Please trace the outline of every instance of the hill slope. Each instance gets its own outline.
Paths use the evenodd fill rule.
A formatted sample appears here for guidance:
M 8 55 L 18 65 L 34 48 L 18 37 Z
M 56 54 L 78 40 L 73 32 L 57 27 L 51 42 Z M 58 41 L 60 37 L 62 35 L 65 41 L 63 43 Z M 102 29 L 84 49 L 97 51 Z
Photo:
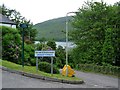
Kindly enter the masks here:
M 57 41 L 65 41 L 65 33 L 66 21 L 66 17 L 63 17 L 59 18 L 50 20 L 40 23 L 34 25 L 34 28 L 37 29 L 38 32 L 36 38 L 38 41 L 39 39 L 44 37 L 45 38 L 48 40 L 52 40 L 53 39 Z M 69 22 L 69 24 L 68 26 L 70 31 L 71 27 L 70 23 Z M 68 20 L 71 20 L 72 18 L 73 17 L 68 17 Z

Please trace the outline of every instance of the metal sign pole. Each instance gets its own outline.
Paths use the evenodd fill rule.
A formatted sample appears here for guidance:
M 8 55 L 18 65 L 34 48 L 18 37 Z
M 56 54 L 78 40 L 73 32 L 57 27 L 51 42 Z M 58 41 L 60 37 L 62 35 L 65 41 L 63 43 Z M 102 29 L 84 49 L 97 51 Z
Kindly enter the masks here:
M 53 57 L 51 57 L 51 75 L 53 75 Z
M 36 71 L 38 71 L 38 56 L 36 59 Z
M 22 23 L 23 24 L 20 24 L 21 29 L 22 27 L 22 66 L 24 69 L 24 29 L 29 27 L 28 26 L 26 23 Z
M 23 27 L 22 34 L 22 66 L 24 69 L 24 29 Z

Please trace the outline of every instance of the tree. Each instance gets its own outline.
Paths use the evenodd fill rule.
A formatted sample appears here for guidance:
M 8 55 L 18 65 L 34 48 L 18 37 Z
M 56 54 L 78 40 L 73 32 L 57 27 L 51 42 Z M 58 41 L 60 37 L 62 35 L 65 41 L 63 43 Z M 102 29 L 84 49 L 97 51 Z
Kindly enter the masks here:
M 56 50 L 56 45 L 55 41 L 48 41 L 47 44 L 49 46 L 54 50 Z
M 120 55 L 118 54 L 119 46 L 118 46 L 120 38 L 118 34 L 120 33 L 119 26 L 120 26 L 118 22 L 120 21 L 120 17 L 118 14 L 120 13 L 120 9 L 119 2 L 112 6 L 107 4 L 103 2 L 86 2 L 85 5 L 84 4 L 82 8 L 79 8 L 79 12 L 77 13 L 76 14 L 73 18 L 72 24 L 75 30 L 72 32 L 71 36 L 73 40 L 77 45 L 77 47 L 78 48 L 74 49 L 73 53 L 74 55 L 74 52 L 76 57 L 74 57 L 77 63 L 79 62 L 86 63 L 95 63 L 101 65 L 102 65 L 102 62 L 106 62 L 103 60 L 103 57 L 105 57 L 105 52 L 104 54 L 102 53 L 107 51 L 105 50 L 111 51 L 109 52 L 115 56 L 109 56 L 109 59 L 107 57 L 106 60 L 107 63 L 108 61 L 111 65 L 113 61 L 109 62 L 110 60 L 110 59 L 113 60 L 118 61 L 118 59 Z M 112 33 L 111 37 L 113 39 L 107 38 L 111 35 L 107 33 L 108 28 L 109 29 L 112 30 L 113 35 Z M 108 46 L 106 49 L 105 46 Z M 112 44 L 109 43 L 111 42 Z M 110 49 L 112 50 L 107 50 Z M 107 52 L 106 55 L 108 54 Z M 107 42 L 108 41 L 110 42 Z
M 25 32 L 25 39 L 31 41 L 32 43 L 35 39 L 35 38 L 37 31 L 36 29 L 33 29 L 33 25 L 31 21 L 26 19 L 25 17 L 21 16 L 20 12 L 19 12 L 14 9 L 9 9 L 3 4 L 4 5 L 0 6 L 0 10 L 2 10 L 0 13 L 3 13 L 1 14 L 7 17 L 11 20 L 15 22 L 17 24 L 17 28 L 20 34 L 22 33 L 22 29 L 20 27 L 21 22 L 22 23 L 26 23 L 28 26 L 28 28 L 24 30 Z
M 112 36 L 113 32 L 112 30 L 108 28 L 106 31 L 105 40 L 103 46 L 102 52 L 103 60 L 102 58 L 103 61 L 102 62 L 109 64 L 113 64 L 113 63 L 115 60 L 114 61 L 115 57 L 114 59 L 115 55 L 112 41 L 112 38 L 113 34 Z
M 40 42 L 41 46 L 42 49 L 45 45 L 46 39 L 47 38 L 43 37 L 38 40 Z

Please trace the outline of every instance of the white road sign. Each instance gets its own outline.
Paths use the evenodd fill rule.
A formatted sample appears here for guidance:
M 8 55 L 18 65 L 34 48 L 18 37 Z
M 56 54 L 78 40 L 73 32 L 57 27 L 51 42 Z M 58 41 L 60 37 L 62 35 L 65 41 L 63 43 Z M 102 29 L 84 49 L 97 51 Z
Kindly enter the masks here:
M 51 50 L 53 51 L 49 50 L 51 51 L 35 51 L 35 57 L 55 57 L 55 51 Z

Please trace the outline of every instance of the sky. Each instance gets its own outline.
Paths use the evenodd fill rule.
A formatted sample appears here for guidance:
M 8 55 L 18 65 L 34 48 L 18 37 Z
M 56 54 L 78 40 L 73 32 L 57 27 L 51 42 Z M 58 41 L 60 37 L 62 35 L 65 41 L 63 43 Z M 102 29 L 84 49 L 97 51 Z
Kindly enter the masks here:
M 85 1 L 88 1 L 86 0 L 0 0 L 0 5 L 4 4 L 7 8 L 11 9 L 15 9 L 16 11 L 20 12 L 22 16 L 26 18 L 28 20 L 32 20 L 30 21 L 34 23 L 32 24 L 34 24 L 46 21 L 46 20 L 50 20 L 50 19 L 62 17 L 66 16 L 66 13 L 71 12 L 75 12 L 80 8 L 81 8 Z M 112 4 L 112 5 L 117 2 L 120 1 L 120 0 L 102 0 L 108 4 Z M 93 0 L 96 1 L 102 1 L 100 0 Z

